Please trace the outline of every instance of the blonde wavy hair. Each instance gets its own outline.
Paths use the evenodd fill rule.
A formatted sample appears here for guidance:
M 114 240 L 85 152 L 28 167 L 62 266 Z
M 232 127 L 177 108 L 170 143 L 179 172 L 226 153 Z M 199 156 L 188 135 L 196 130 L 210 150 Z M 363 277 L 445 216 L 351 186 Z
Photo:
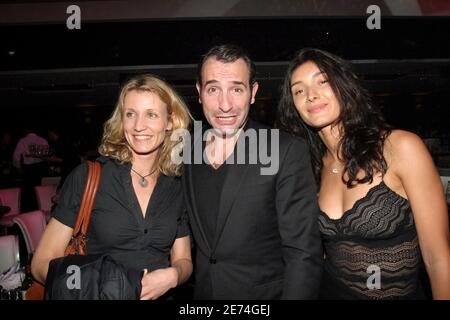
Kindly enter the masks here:
M 125 137 L 123 125 L 124 109 L 124 104 L 125 96 L 131 91 L 145 91 L 157 94 L 167 107 L 168 114 L 172 116 L 172 129 L 167 131 L 165 138 L 158 152 L 156 163 L 160 173 L 169 176 L 179 176 L 181 173 L 181 164 L 174 163 L 171 159 L 172 150 L 179 145 L 182 141 L 173 141 L 170 139 L 172 132 L 178 129 L 187 129 L 191 123 L 192 117 L 186 105 L 181 98 L 166 82 L 155 76 L 150 74 L 144 74 L 132 78 L 125 83 L 122 88 L 115 109 L 110 118 L 104 123 L 104 131 L 101 143 L 99 149 L 99 154 L 118 160 L 120 163 L 131 162 L 132 158 L 132 151 Z

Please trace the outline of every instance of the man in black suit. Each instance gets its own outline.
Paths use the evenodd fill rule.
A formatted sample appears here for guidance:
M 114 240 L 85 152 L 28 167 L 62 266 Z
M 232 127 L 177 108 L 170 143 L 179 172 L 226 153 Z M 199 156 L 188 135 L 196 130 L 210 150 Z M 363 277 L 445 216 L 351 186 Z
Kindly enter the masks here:
M 258 85 L 255 79 L 255 66 L 242 49 L 235 46 L 224 45 L 212 48 L 203 58 L 199 66 L 197 88 L 205 117 L 211 128 L 204 135 L 194 132 L 193 151 L 189 157 L 192 161 L 184 166 L 183 184 L 186 202 L 196 249 L 194 299 L 313 299 L 317 297 L 321 273 L 321 243 L 318 227 L 318 206 L 316 200 L 316 188 L 310 163 L 308 148 L 305 142 L 274 129 L 270 129 L 248 119 L 249 106 L 254 103 Z

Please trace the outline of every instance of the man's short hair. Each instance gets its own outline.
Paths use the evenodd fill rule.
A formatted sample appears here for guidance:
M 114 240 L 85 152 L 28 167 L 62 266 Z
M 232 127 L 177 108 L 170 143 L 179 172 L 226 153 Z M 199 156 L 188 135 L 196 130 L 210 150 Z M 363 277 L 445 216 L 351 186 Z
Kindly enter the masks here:
M 223 44 L 216 46 L 212 47 L 207 53 L 203 55 L 197 69 L 197 80 L 200 85 L 202 84 L 202 70 L 203 66 L 207 59 L 213 57 L 217 60 L 226 63 L 231 63 L 236 61 L 242 58 L 247 65 L 249 70 L 249 81 L 250 85 L 254 84 L 256 80 L 256 69 L 255 65 L 248 55 L 244 49 L 236 45 L 232 44 Z

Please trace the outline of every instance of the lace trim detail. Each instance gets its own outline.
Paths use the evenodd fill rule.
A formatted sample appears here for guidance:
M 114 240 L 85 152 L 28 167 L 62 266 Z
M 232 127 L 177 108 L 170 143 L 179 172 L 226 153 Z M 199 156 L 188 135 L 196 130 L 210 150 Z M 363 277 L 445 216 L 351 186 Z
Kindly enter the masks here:
M 326 214 L 322 213 L 319 217 L 319 227 L 323 236 L 330 238 L 340 236 L 357 236 L 368 239 L 388 238 L 403 230 L 414 229 L 414 221 L 409 202 L 390 189 L 382 181 L 380 184 L 372 188 L 364 198 L 359 199 L 351 210 L 345 212 L 344 216 L 340 219 L 336 220 L 330 219 Z
M 421 259 L 419 245 L 417 237 L 412 240 L 401 244 L 390 247 L 382 248 L 370 248 L 360 245 L 353 244 L 349 242 L 340 242 L 329 247 L 327 251 L 327 260 L 336 279 L 358 294 L 371 298 L 379 298 L 399 295 L 404 296 L 411 295 L 415 293 L 417 289 L 417 273 Z M 369 289 L 366 282 L 373 273 L 368 271 L 369 266 L 377 266 L 380 271 L 380 289 Z
M 331 219 L 323 213 L 319 217 L 319 226 L 324 242 L 327 264 L 327 269 L 332 278 L 350 291 L 354 295 L 370 299 L 381 299 L 411 296 L 416 294 L 418 287 L 418 271 L 420 267 L 421 257 L 420 249 L 411 209 L 408 201 L 393 191 L 382 182 L 370 190 L 364 198 L 359 199 L 351 209 L 345 212 L 341 219 L 335 220 Z M 380 289 L 369 289 L 367 281 L 374 274 L 368 270 L 369 266 L 375 266 L 379 268 L 380 274 Z

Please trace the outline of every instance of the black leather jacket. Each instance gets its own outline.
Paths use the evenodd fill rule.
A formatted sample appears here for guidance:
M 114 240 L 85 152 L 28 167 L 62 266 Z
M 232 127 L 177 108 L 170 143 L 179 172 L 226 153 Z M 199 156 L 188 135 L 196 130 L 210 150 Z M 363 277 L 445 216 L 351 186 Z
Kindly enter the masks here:
M 136 300 L 140 298 L 141 289 L 141 280 L 143 275 L 143 271 L 126 271 L 123 266 L 117 263 L 109 255 L 70 255 L 59 258 L 50 261 L 46 283 L 45 296 L 45 300 Z

